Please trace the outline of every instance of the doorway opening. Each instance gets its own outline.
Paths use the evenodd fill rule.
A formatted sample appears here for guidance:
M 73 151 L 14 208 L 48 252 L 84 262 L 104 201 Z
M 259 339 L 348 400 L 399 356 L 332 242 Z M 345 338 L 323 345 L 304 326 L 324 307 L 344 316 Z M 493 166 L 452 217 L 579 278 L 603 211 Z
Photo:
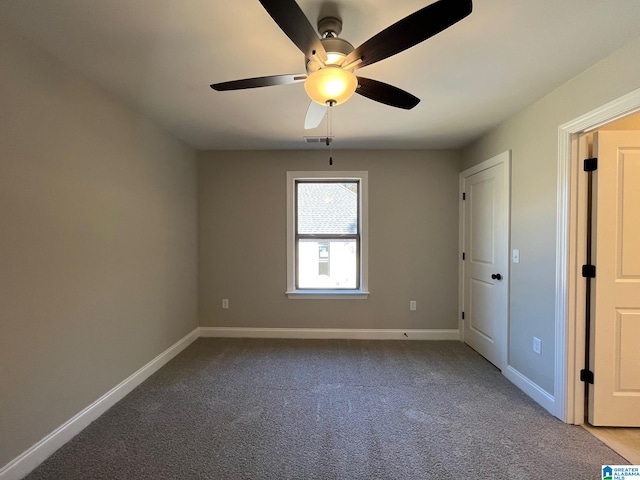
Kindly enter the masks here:
M 584 261 L 586 227 L 585 220 L 586 195 L 584 185 L 580 188 L 579 182 L 584 181 L 579 174 L 582 161 L 579 150 L 580 136 L 599 129 L 615 128 L 634 120 L 632 116 L 640 111 L 640 88 L 581 117 L 559 127 L 558 200 L 556 289 L 556 351 L 555 402 L 556 416 L 568 423 L 579 425 L 584 423 L 585 408 L 584 399 L 584 384 L 580 379 L 580 370 L 584 368 L 586 329 L 584 324 L 585 296 L 585 286 L 579 271 Z M 622 121 L 618 126 L 613 123 L 618 121 Z

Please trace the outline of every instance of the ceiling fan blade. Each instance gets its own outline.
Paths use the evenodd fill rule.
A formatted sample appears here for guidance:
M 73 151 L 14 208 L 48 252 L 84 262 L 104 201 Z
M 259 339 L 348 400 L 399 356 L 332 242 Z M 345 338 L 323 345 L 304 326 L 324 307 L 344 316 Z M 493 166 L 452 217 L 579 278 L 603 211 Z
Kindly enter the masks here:
M 307 129 L 313 129 L 319 126 L 326 114 L 327 106 L 320 105 L 318 102 L 311 101 L 306 114 L 304 128 Z
M 308 58 L 312 58 L 313 54 L 316 53 L 323 62 L 327 59 L 326 52 L 316 31 L 307 18 L 295 0 L 259 0 L 262 5 L 279 27 L 304 54 Z
M 260 77 L 245 79 L 224 82 L 210 85 L 212 89 L 219 91 L 236 90 L 261 87 L 290 84 L 301 82 L 307 78 L 307 75 L 303 74 L 296 75 L 292 74 L 287 75 L 280 75 Z
M 361 68 L 384 59 L 401 52 L 433 36 L 451 26 L 470 14 L 472 10 L 472 0 L 439 0 L 408 16 L 387 28 L 365 42 L 348 55 L 343 64 L 347 64 L 362 59 L 360 63 L 355 65 L 354 68 Z
M 358 87 L 356 93 L 375 101 L 391 106 L 409 110 L 416 106 L 420 101 L 420 99 L 405 91 L 394 86 L 374 80 L 361 77 L 357 77 L 358 81 Z

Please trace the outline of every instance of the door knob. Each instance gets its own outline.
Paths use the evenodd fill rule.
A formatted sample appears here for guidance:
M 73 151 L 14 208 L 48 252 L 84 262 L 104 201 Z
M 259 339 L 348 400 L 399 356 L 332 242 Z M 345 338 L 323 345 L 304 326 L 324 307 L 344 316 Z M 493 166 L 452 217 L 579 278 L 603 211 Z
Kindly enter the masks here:
M 491 277 L 492 279 L 497 280 L 501 280 L 502 278 L 501 274 L 497 273 L 498 274 L 492 274 Z

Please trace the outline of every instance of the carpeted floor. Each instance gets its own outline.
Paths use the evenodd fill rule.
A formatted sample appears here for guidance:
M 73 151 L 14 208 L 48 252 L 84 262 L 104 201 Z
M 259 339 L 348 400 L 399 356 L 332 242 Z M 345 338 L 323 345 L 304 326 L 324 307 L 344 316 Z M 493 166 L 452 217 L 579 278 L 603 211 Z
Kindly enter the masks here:
M 200 339 L 68 443 L 26 478 L 30 480 L 45 479 L 279 479 L 368 479 L 601 479 L 602 464 L 627 464 L 625 460 L 580 427 L 565 425 L 538 406 L 473 350 L 458 342 L 226 339 Z

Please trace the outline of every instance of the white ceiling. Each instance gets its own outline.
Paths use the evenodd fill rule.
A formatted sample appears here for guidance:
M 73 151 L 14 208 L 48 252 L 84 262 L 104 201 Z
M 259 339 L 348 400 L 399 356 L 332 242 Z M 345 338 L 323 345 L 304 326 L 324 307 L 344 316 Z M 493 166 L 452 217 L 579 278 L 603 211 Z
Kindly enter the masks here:
M 256 0 L 0 0 L 0 23 L 19 32 L 72 67 L 81 72 L 197 149 L 289 149 L 322 148 L 302 142 L 305 135 L 326 135 L 326 126 L 306 131 L 302 126 L 309 101 L 301 84 L 216 93 L 208 84 L 249 77 L 304 72 L 304 58 Z M 640 34 L 640 0 L 474 0 L 474 13 L 454 26 L 407 51 L 358 71 L 359 75 L 386 82 L 413 93 L 423 101 L 410 112 L 386 106 L 357 95 L 334 109 L 333 124 L 336 148 L 459 148 L 630 41 Z M 319 16 L 336 14 L 343 19 L 342 36 L 356 47 L 384 28 L 428 4 L 432 0 L 299 0 L 299 5 L 315 27 Z

